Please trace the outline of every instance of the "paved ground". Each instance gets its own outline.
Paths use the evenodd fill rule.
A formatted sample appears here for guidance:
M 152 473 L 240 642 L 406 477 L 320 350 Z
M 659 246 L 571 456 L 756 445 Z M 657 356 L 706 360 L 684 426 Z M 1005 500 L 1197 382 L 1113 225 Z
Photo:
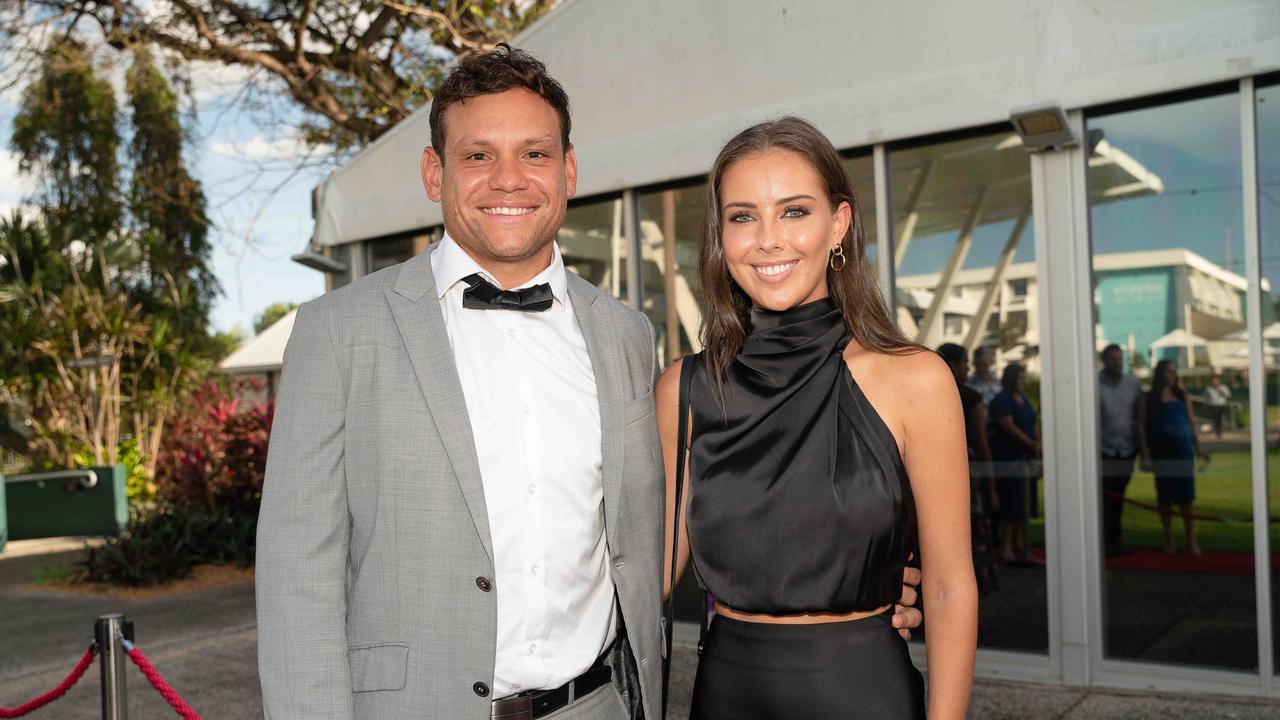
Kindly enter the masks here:
M 90 642 L 93 620 L 103 612 L 123 612 L 136 623 L 138 644 L 179 691 L 206 720 L 258 718 L 262 715 L 256 669 L 256 637 L 251 586 L 240 586 L 150 600 L 108 600 L 0 585 L 0 704 L 13 705 L 46 691 L 61 679 Z M 1242 719 L 1280 718 L 1280 703 L 1231 699 L 1115 693 L 1026 684 L 978 681 L 969 717 L 977 719 L 1051 718 L 1069 720 L 1089 718 L 1127 720 Z M 100 720 L 97 666 L 65 698 L 31 716 L 35 720 Z M 146 684 L 146 680 L 130 665 L 128 681 L 131 717 L 135 720 L 174 717 L 161 698 Z M 678 646 L 673 669 L 672 718 L 686 718 L 696 657 L 690 644 Z

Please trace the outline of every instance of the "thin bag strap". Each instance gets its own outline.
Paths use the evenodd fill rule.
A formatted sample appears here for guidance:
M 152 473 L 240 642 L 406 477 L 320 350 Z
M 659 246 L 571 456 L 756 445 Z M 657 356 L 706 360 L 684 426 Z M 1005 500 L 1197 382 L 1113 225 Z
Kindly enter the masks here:
M 669 571 L 669 593 L 663 611 L 666 650 L 663 673 L 662 705 L 664 718 L 669 685 L 669 672 L 672 650 L 676 570 L 683 498 L 683 487 L 686 463 L 689 407 L 689 391 L 692 377 L 700 355 L 685 356 L 681 366 L 678 402 L 678 423 L 672 547 Z M 704 621 L 699 646 L 700 654 L 705 636 L 705 608 Z

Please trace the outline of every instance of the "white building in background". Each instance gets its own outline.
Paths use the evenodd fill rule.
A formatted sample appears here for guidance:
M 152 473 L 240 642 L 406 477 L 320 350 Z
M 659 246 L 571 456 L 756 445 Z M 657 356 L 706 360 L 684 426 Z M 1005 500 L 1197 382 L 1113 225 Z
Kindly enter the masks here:
M 1258 191 L 1280 181 L 1280 4 L 1273 0 L 1036 2 L 877 2 L 870 0 L 654 1 L 568 0 L 514 41 L 544 60 L 571 96 L 580 182 L 560 240 L 568 267 L 649 315 L 667 361 L 698 347 L 696 256 L 708 168 L 720 145 L 743 127 L 790 112 L 810 119 L 841 149 L 862 205 L 870 256 L 903 333 L 928 344 L 1007 345 L 1001 359 L 1034 362 L 1044 454 L 1043 514 L 1031 524 L 1047 568 L 1002 568 L 1001 590 L 983 599 L 978 673 L 1041 682 L 1280 697 L 1276 596 L 1271 575 L 1268 496 L 1268 410 L 1279 403 L 1264 341 L 1273 336 L 1269 277 L 1280 277 L 1280 228 Z M 1140 357 L 1176 330 L 1189 349 L 1157 347 L 1159 357 L 1233 363 L 1251 381 L 1234 390 L 1252 429 L 1222 448 L 1242 474 L 1204 480 L 1236 488 L 1251 533 L 1194 563 L 1119 564 L 1101 556 L 1096 350 L 1113 341 Z M 330 290 L 425 250 L 440 231 L 441 210 L 424 199 L 417 160 L 430 136 L 424 107 L 315 188 L 315 228 L 297 260 L 323 271 Z M 1209 547 L 1226 530 L 1202 522 Z M 966 267 L 982 247 L 985 267 Z

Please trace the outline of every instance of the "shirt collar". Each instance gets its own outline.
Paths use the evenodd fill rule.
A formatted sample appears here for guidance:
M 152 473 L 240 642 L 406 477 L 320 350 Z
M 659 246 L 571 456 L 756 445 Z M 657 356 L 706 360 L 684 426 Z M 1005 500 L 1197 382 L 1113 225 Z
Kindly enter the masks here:
M 450 289 L 469 275 L 478 273 L 494 284 L 500 286 L 495 278 L 460 247 L 446 232 L 431 257 L 432 270 L 436 286 L 437 297 L 442 298 Z M 566 305 L 567 291 L 567 281 L 566 270 L 558 244 L 552 241 L 553 257 L 548 267 L 525 283 L 513 289 L 519 289 L 542 283 L 548 283 L 555 301 L 562 306 Z

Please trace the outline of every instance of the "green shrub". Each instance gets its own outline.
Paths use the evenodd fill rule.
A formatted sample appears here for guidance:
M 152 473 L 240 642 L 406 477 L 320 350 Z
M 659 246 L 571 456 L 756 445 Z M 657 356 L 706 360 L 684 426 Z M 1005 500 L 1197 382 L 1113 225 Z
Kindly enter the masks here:
M 256 519 L 230 518 L 212 512 L 180 506 L 172 506 L 133 516 L 122 534 L 108 539 L 105 545 L 91 549 L 82 564 L 86 581 L 133 587 L 155 585 L 187 577 L 195 566 L 202 564 L 233 564 L 246 567 L 253 562 Z

